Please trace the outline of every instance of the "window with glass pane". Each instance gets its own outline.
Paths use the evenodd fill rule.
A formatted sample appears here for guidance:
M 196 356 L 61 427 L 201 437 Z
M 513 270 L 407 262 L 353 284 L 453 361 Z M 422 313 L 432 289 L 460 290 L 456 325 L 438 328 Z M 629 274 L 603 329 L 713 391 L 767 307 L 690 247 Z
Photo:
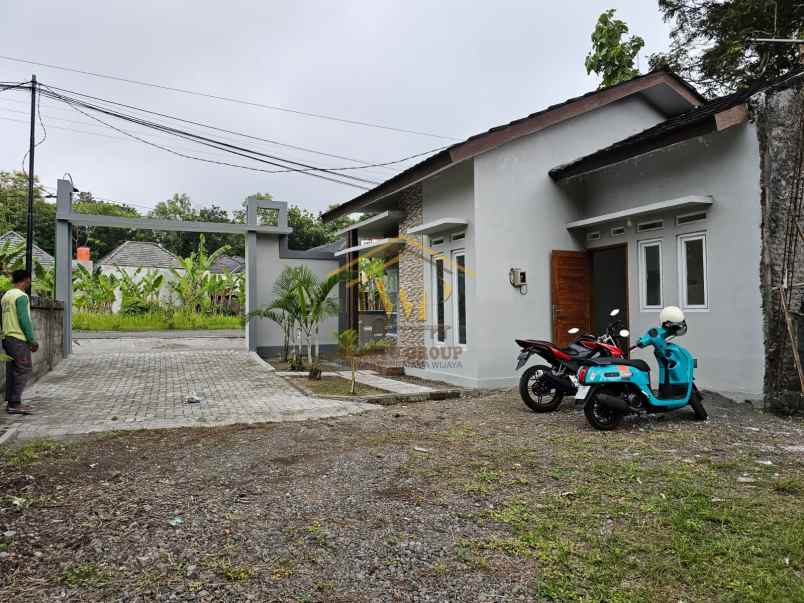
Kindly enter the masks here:
M 467 340 L 466 327 L 466 277 L 465 273 L 466 265 L 466 260 L 465 255 L 456 255 L 457 305 L 458 341 L 459 344 L 466 344 Z
M 641 243 L 642 255 L 641 261 L 642 275 L 642 303 L 643 307 L 651 308 L 660 307 L 662 303 L 661 286 L 661 242 Z
M 437 342 L 445 342 L 445 310 L 444 287 L 444 259 L 438 259 L 435 262 L 436 298 Z
M 705 307 L 707 303 L 706 296 L 706 256 L 705 238 L 702 234 L 682 239 L 683 269 L 684 269 L 682 286 L 684 290 L 684 302 L 687 307 Z

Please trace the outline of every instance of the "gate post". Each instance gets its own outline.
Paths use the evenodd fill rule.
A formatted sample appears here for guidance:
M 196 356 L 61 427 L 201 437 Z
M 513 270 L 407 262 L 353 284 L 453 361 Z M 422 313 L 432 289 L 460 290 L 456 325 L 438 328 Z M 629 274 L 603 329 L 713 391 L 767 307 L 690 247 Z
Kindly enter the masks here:
M 55 299 L 63 303 L 63 356 L 67 357 L 71 353 L 72 341 L 72 226 L 70 219 L 72 212 L 72 202 L 73 184 L 67 180 L 57 180 L 57 199 L 55 257 Z

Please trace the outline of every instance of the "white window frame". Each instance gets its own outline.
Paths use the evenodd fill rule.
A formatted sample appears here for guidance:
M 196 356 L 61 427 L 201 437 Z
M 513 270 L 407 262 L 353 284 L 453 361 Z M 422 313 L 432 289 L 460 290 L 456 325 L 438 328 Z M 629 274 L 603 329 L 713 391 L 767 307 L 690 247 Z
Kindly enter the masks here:
M 639 281 L 640 311 L 645 312 L 660 311 L 663 307 L 664 296 L 663 283 L 663 274 L 664 270 L 663 263 L 662 239 L 650 239 L 646 240 L 638 241 L 638 265 Z M 647 274 L 644 250 L 648 247 L 652 247 L 657 246 L 659 250 L 659 305 L 647 305 Z
M 451 251 L 451 263 L 453 268 L 452 291 L 454 300 L 453 305 L 453 321 L 454 345 L 466 348 L 468 344 L 469 322 L 468 304 L 468 279 L 464 270 L 464 293 L 465 297 L 464 302 L 466 310 L 466 343 L 460 343 L 459 303 L 458 302 L 458 275 L 460 271 L 458 267 L 457 259 L 460 255 L 464 257 L 464 269 L 468 264 L 468 255 L 464 249 L 459 249 Z
M 690 311 L 709 311 L 708 278 L 708 257 L 707 234 L 706 230 L 698 232 L 678 235 L 677 239 L 679 294 L 681 308 Z M 695 304 L 691 305 L 687 303 L 688 294 L 687 283 L 686 241 L 702 240 L 703 264 L 703 276 L 704 304 Z
M 436 265 L 439 260 L 443 262 L 444 278 L 444 283 L 448 282 L 447 273 L 450 258 L 443 254 L 439 254 L 432 257 L 431 267 L 432 297 L 432 336 L 433 344 L 437 346 L 448 346 L 449 324 L 447 320 L 448 314 L 448 308 L 447 304 L 449 297 L 444 297 L 444 340 L 439 340 L 438 325 L 438 274 Z

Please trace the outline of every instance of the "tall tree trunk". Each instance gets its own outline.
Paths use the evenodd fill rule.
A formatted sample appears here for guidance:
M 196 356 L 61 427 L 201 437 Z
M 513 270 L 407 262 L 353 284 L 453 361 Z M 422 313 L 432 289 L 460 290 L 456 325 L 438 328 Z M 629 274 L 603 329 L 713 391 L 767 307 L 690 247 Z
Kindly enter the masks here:
M 320 326 L 316 325 L 315 334 L 315 357 L 317 362 L 320 362 L 320 340 L 319 327 Z

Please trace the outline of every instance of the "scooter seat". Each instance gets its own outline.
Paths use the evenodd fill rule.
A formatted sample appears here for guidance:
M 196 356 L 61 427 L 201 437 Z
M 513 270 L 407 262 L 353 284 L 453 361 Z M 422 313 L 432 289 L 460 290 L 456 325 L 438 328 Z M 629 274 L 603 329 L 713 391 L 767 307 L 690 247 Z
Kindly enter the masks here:
M 594 364 L 606 366 L 607 365 L 620 365 L 629 366 L 645 372 L 650 372 L 650 366 L 644 360 L 638 359 L 607 358 L 606 358 L 596 359 L 592 361 Z

